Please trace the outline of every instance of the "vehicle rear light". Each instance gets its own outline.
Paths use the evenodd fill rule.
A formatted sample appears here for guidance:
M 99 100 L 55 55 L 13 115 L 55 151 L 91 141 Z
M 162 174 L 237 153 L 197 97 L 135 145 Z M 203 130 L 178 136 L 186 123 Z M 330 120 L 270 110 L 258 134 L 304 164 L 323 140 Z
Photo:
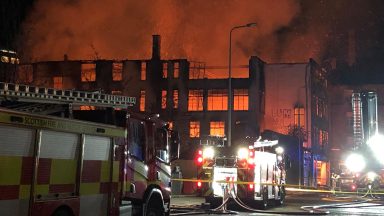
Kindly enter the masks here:
M 248 186 L 249 190 L 253 190 L 254 188 L 254 184 L 249 184 Z
M 200 165 L 202 164 L 203 160 L 203 159 L 200 155 L 196 160 L 197 164 Z
M 250 165 L 254 165 L 254 158 L 248 158 L 248 164 Z
M 197 182 L 197 187 L 200 188 L 202 187 L 202 182 L 200 181 Z
M 254 158 L 254 153 L 253 149 L 250 149 L 249 152 L 249 156 L 247 161 L 249 165 L 254 165 L 254 161 L 255 163 Z
M 352 185 L 351 188 L 353 191 L 356 190 L 356 185 Z
M 196 159 L 196 163 L 198 166 L 202 165 L 203 161 L 203 151 L 202 150 L 198 150 L 198 153 Z

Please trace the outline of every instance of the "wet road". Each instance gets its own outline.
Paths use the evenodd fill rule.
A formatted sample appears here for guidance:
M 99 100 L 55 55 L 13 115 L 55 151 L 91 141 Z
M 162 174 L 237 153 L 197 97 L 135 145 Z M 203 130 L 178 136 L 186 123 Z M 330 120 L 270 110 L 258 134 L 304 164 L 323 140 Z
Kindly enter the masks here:
M 336 216 L 341 215 L 357 215 L 355 216 L 364 215 L 384 215 L 384 200 L 381 199 L 365 198 L 353 195 L 348 195 L 338 196 L 314 193 L 308 193 L 290 192 L 287 196 L 285 205 L 280 207 L 273 206 L 267 210 L 270 212 L 275 212 L 275 214 L 266 214 L 266 212 L 255 213 L 244 209 L 233 203 L 229 204 L 227 207 L 231 212 L 220 213 L 220 211 L 212 212 L 215 215 L 227 215 L 232 212 L 237 213 L 237 215 L 278 215 L 314 215 L 307 211 L 302 211 L 301 206 L 315 206 L 323 211 L 328 211 L 328 215 Z M 201 205 L 204 201 L 204 199 L 200 197 L 188 196 L 173 197 L 171 203 L 174 208 L 171 215 L 214 215 L 201 210 Z M 183 207 L 188 207 L 187 209 L 183 210 Z

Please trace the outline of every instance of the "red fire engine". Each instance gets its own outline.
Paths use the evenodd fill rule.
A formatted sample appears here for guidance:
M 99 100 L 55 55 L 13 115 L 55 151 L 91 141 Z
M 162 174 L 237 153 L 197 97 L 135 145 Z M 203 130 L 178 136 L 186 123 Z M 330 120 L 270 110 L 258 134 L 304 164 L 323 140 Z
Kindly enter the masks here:
M 278 147 L 278 141 L 263 141 L 257 141 L 252 145 L 237 149 L 237 153 L 233 152 L 234 148 L 226 148 L 221 141 L 219 146 L 211 142 L 207 145 L 201 145 L 202 148 L 197 151 L 196 163 L 198 167 L 197 186 L 201 191 L 201 195 L 205 197 L 207 202 L 214 206 L 223 202 L 223 197 L 225 197 L 227 192 L 222 188 L 226 187 L 234 193 L 237 199 L 247 204 L 261 203 L 263 208 L 267 208 L 269 202 L 272 201 L 279 205 L 283 204 L 285 197 L 285 169 L 283 148 Z
M 59 106 L 72 107 L 80 105 L 122 108 L 126 108 L 135 104 L 135 98 L 119 96 L 68 90 L 68 91 L 5 83 L 0 83 L 0 101 L 3 108 L 0 108 L 0 211 L 2 216 L 10 216 L 25 215 L 37 216 L 114 215 L 169 215 L 171 184 L 171 176 L 170 161 L 178 157 L 179 140 L 177 134 L 169 129 L 164 122 L 155 117 L 140 116 L 135 114 L 127 114 L 123 127 L 59 117 L 50 116 L 48 108 L 54 108 L 53 112 L 57 112 Z M 24 112 L 28 110 L 40 113 L 40 114 Z

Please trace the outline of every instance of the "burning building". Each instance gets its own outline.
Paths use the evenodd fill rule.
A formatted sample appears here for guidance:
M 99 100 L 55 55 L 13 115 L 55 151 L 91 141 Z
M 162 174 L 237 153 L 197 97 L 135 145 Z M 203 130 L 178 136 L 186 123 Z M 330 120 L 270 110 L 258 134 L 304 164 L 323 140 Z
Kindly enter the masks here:
M 160 55 L 160 35 L 153 35 L 152 59 L 142 60 L 70 60 L 66 57 L 63 61 L 38 62 L 21 65 L 18 75 L 18 81 L 35 85 L 66 89 L 78 89 L 133 96 L 137 98 L 137 104 L 132 111 L 160 114 L 161 118 L 168 121 L 170 125 L 178 130 L 183 141 L 181 151 L 183 159 L 193 159 L 193 153 L 199 143 L 207 136 L 227 137 L 228 125 L 228 79 L 208 78 L 209 69 L 203 62 L 193 62 L 186 59 L 162 59 Z M 264 130 L 270 130 L 299 137 L 301 157 L 299 165 L 303 166 L 301 174 L 302 184 L 308 185 L 327 184 L 327 175 L 329 166 L 327 162 L 326 151 L 328 143 L 327 101 L 325 71 L 311 59 L 308 63 L 294 64 L 268 64 L 257 57 L 253 56 L 246 67 L 234 68 L 248 71 L 248 78 L 232 78 L 232 120 L 231 124 L 232 132 L 232 145 L 237 146 L 250 139 L 256 140 Z M 86 110 L 94 107 L 81 107 Z M 303 134 L 295 133 L 302 130 Z

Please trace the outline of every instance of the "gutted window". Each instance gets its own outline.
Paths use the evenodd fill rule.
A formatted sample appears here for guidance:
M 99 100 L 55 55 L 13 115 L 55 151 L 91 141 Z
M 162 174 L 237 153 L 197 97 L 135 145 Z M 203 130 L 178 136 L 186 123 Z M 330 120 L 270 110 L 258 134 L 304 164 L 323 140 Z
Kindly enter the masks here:
M 96 107 L 94 106 L 90 106 L 82 105 L 81 107 L 80 105 L 80 110 L 96 110 Z
M 19 83 L 27 84 L 32 83 L 33 79 L 33 66 L 31 65 L 19 65 L 17 69 L 17 79 Z
M 298 126 L 305 128 L 305 118 L 304 114 L 305 114 L 304 108 L 299 106 L 300 107 L 295 107 L 294 110 L 294 123 L 297 127 Z
M 205 76 L 205 63 L 199 62 L 192 62 L 190 63 L 189 72 L 189 79 L 203 79 Z
M 168 76 L 168 63 L 166 62 L 163 63 L 162 74 L 162 78 L 167 78 Z
M 146 91 L 142 90 L 140 92 L 140 111 L 145 111 L 145 92 Z
M 190 124 L 190 137 L 193 138 L 200 137 L 200 122 L 198 121 L 191 121 Z
M 93 63 L 86 63 L 81 65 L 81 81 L 84 82 L 91 82 L 96 81 L 96 65 Z
M 121 81 L 122 79 L 123 67 L 123 63 L 113 63 L 112 66 L 112 77 L 113 81 Z
M 227 90 L 221 89 L 217 89 L 215 90 L 209 90 L 208 93 L 208 110 L 227 110 L 228 108 L 228 99 Z
M 174 65 L 174 78 L 178 78 L 179 76 L 179 69 L 180 71 L 179 66 L 179 62 L 175 62 Z
M 161 108 L 164 109 L 166 109 L 167 103 L 167 92 L 166 90 L 162 90 L 161 104 Z
M 122 91 L 118 90 L 112 90 L 111 93 L 113 95 L 122 95 Z
M 203 109 L 203 90 L 189 90 L 188 103 L 188 111 L 202 111 Z
M 53 78 L 53 88 L 58 89 L 63 89 L 63 77 L 61 76 L 56 76 L 54 77 Z
M 178 101 L 179 99 L 178 90 L 173 90 L 173 108 L 176 109 L 178 108 Z
M 234 92 L 233 109 L 236 110 L 248 110 L 249 108 L 249 101 L 248 90 L 246 89 L 235 89 Z
M 140 80 L 144 80 L 142 81 L 146 80 L 146 62 L 141 62 L 140 76 Z
M 214 121 L 210 122 L 210 135 L 213 136 L 224 137 L 225 135 L 225 122 L 221 121 Z

